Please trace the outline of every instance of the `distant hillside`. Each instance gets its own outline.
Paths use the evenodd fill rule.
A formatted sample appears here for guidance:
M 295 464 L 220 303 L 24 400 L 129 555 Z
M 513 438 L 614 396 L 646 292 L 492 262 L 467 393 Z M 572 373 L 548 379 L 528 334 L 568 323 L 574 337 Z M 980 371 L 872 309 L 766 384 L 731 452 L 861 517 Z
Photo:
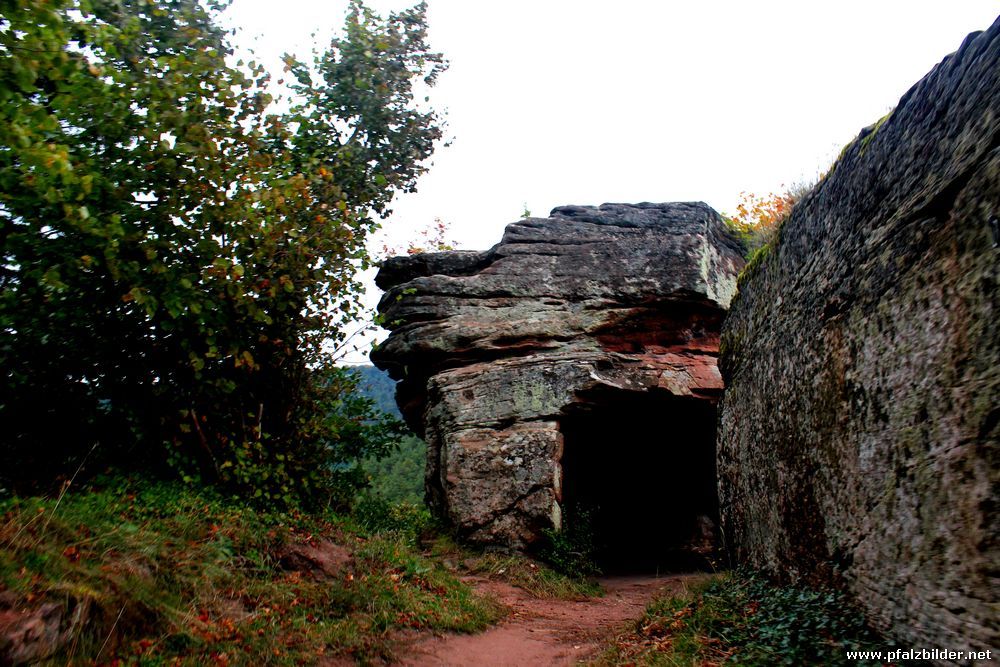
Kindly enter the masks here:
M 395 382 L 384 372 L 372 365 L 358 365 L 352 369 L 361 377 L 359 388 L 365 396 L 372 399 L 379 410 L 391 414 L 398 418 L 402 418 L 395 401 Z
M 424 473 L 426 457 L 426 443 L 413 434 L 402 439 L 397 450 L 382 460 L 366 460 L 364 466 L 370 477 L 371 491 L 376 495 L 390 502 L 406 502 L 422 505 L 424 493 Z M 371 365 L 359 365 L 353 369 L 360 376 L 359 389 L 364 395 L 373 400 L 378 409 L 401 419 L 394 397 L 396 383 L 384 372 Z

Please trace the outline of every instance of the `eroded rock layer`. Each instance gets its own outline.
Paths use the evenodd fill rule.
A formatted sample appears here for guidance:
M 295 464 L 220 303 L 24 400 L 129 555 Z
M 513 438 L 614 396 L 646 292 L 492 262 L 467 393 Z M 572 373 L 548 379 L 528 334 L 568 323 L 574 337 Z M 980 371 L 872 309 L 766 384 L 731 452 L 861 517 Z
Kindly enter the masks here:
M 561 525 L 563 420 L 610 392 L 621 395 L 654 393 L 715 403 L 723 388 L 716 362 L 722 317 L 735 289 L 735 278 L 743 263 L 738 245 L 728 236 L 718 214 L 701 203 L 563 206 L 544 219 L 530 218 L 508 225 L 502 241 L 488 252 L 441 252 L 387 260 L 376 281 L 387 292 L 379 306 L 392 332 L 371 359 L 399 381 L 397 399 L 407 420 L 429 443 L 427 486 L 430 502 L 472 541 L 522 547 L 534 542 L 544 529 Z
M 721 511 L 727 536 L 737 558 L 781 576 L 847 585 L 879 627 L 906 645 L 996 649 L 1000 644 L 1000 566 L 998 508 L 1000 481 L 1000 273 L 1000 22 L 983 33 L 973 35 L 905 95 L 889 118 L 862 132 L 823 181 L 793 211 L 772 251 L 746 273 L 725 326 L 721 366 L 727 381 L 718 441 Z

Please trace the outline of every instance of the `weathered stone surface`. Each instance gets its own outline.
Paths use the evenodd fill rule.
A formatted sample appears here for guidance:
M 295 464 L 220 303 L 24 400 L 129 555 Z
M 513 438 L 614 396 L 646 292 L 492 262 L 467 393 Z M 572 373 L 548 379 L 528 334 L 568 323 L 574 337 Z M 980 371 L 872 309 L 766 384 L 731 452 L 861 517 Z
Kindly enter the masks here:
M 353 565 L 353 556 L 349 549 L 345 546 L 329 540 L 317 540 L 313 539 L 305 542 L 293 542 L 284 546 L 277 554 L 279 565 L 286 570 L 302 573 L 309 577 L 318 579 L 341 577 L 346 570 Z
M 427 485 L 430 500 L 471 540 L 522 547 L 536 540 L 544 528 L 560 525 L 562 421 L 573 407 L 588 403 L 599 391 L 642 392 L 717 400 L 723 387 L 716 362 L 721 319 L 735 289 L 735 278 L 743 263 L 738 244 L 727 234 L 719 216 L 703 203 L 561 206 L 546 219 L 529 218 L 509 225 L 500 244 L 488 251 L 438 253 L 390 259 L 376 280 L 387 291 L 379 307 L 393 332 L 371 358 L 400 382 L 396 396 L 407 420 L 430 444 Z
M 73 603 L 46 602 L 36 607 L 20 608 L 8 604 L 9 600 L 0 599 L 0 664 L 9 665 L 37 664 L 67 648 L 78 636 L 80 631 L 90 619 L 91 603 L 89 599 Z
M 1000 209 L 1000 21 L 984 33 L 971 36 L 902 98 L 889 119 L 862 132 L 831 172 L 794 210 L 773 250 L 743 278 L 723 333 L 722 369 L 727 380 L 718 441 L 721 514 L 736 558 L 785 577 L 839 583 L 850 588 L 878 626 L 905 645 L 987 650 L 1000 647 L 1000 565 L 998 511 L 1000 480 L 1000 306 L 997 219 Z

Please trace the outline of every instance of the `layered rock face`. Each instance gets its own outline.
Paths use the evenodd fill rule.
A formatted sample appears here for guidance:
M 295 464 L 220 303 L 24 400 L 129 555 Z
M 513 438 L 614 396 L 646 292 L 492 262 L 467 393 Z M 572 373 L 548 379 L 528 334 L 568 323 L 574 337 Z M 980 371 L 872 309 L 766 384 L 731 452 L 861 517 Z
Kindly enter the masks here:
M 878 626 L 905 645 L 994 649 L 1000 646 L 1000 526 L 997 512 L 1000 499 L 1000 329 L 1000 22 L 969 38 L 902 98 L 890 117 L 861 133 L 828 175 L 794 210 L 770 253 L 746 272 L 724 329 L 721 366 L 727 382 L 718 440 L 721 511 L 726 535 L 737 559 L 782 576 L 846 585 Z
M 385 263 L 376 281 L 386 292 L 380 306 L 392 335 L 372 354 L 372 361 L 400 381 L 396 397 L 409 424 L 429 442 L 427 485 L 429 499 L 469 540 L 524 548 L 539 538 L 543 529 L 559 527 L 562 521 L 564 444 L 564 422 L 616 397 L 653 395 L 713 407 L 723 388 L 716 362 L 721 320 L 735 289 L 735 278 L 743 263 L 739 249 L 712 208 L 696 203 L 557 207 L 547 219 L 527 218 L 508 226 L 500 244 L 485 252 L 445 252 L 393 258 Z M 692 447 L 690 443 L 649 442 L 648 447 Z

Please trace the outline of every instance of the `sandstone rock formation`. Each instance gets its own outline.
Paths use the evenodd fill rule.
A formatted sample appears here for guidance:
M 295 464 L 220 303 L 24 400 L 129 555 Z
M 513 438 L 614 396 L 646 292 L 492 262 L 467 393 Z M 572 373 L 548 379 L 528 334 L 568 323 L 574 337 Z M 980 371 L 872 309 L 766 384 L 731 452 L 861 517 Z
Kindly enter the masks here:
M 656 492 L 673 473 L 682 480 L 674 488 L 681 490 L 695 474 L 685 466 L 700 465 L 704 476 L 697 494 L 682 508 L 691 515 L 673 524 L 674 540 L 698 522 L 696 514 L 714 514 L 714 406 L 723 388 L 716 361 L 721 320 L 735 289 L 735 278 L 743 263 L 740 250 L 713 209 L 698 203 L 558 207 L 545 219 L 529 218 L 509 225 L 500 244 L 485 252 L 446 252 L 394 258 L 385 263 L 376 282 L 387 291 L 379 306 L 392 332 L 371 359 L 400 381 L 396 397 L 409 424 L 429 442 L 427 489 L 432 503 L 471 541 L 522 547 L 535 542 L 545 528 L 560 527 L 567 493 L 603 507 L 605 523 L 614 524 L 611 506 L 630 496 L 616 485 L 643 485 L 646 493 Z M 666 489 L 657 503 L 662 528 L 682 509 L 669 506 L 672 491 Z M 677 466 L 645 481 L 658 457 L 669 457 Z M 615 470 L 626 463 L 634 472 Z
M 746 272 L 724 329 L 721 367 L 728 383 L 720 420 L 719 456 L 720 500 L 726 535 L 737 559 L 786 577 L 842 584 L 851 589 L 875 623 L 904 645 L 996 649 L 1000 644 L 1000 523 L 1000 247 L 1000 21 L 983 34 L 974 34 L 905 95 L 889 118 L 862 132 L 823 181 L 796 206 L 772 250 Z

